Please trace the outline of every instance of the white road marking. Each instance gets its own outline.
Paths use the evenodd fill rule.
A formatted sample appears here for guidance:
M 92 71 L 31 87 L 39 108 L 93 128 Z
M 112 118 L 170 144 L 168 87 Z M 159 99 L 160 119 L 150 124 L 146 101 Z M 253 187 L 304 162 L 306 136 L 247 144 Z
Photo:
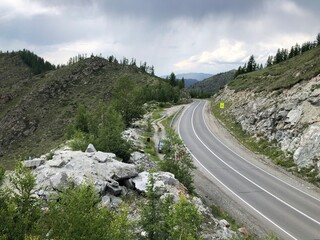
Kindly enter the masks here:
M 235 172 L 245 179 L 259 188 L 287 206 L 304 216 L 310 220 L 320 225 L 320 222 L 314 219 L 296 208 L 292 206 L 283 200 L 279 198 L 273 194 L 256 183 L 247 177 L 231 166 L 222 159 L 211 150 L 199 137 L 195 131 L 193 121 L 192 122 L 192 128 L 194 133 L 198 139 L 207 150 L 209 151 L 223 163 Z M 194 113 L 196 109 L 197 109 L 201 102 L 194 108 L 194 109 L 192 113 L 192 121 L 194 118 Z
M 195 160 L 217 181 L 228 190 L 244 203 L 260 215 L 283 232 L 295 240 L 299 240 L 298 239 L 278 225 L 262 213 L 247 202 L 233 191 L 228 187 L 214 175 L 193 155 L 189 149 L 188 150 Z M 181 119 L 184 114 L 186 111 L 191 105 L 189 105 L 183 112 L 180 118 L 179 117 L 178 128 L 178 132 L 181 139 L 180 129 L 180 125 Z M 192 127 L 195 134 L 194 128 L 193 121 L 192 123 Z M 203 143 L 199 138 L 197 135 L 196 135 L 199 140 Z M 201 104 L 199 103 L 197 107 Z M 193 115 L 192 113 L 192 117 L 193 119 Z M 194 111 L 193 112 L 194 114 Z
M 317 198 L 301 190 L 294 186 L 293 186 L 279 178 L 264 170 L 258 166 L 255 165 L 238 154 L 231 149 L 220 140 L 211 130 L 208 126 L 204 118 L 204 114 L 203 113 L 205 108 L 203 108 L 202 113 L 202 117 L 207 129 L 208 129 L 212 136 L 228 149 L 237 156 L 245 161 L 251 165 L 262 171 L 272 177 L 283 183 L 300 192 L 314 199 L 315 200 L 320 202 L 320 199 Z M 206 103 L 207 105 L 207 102 Z

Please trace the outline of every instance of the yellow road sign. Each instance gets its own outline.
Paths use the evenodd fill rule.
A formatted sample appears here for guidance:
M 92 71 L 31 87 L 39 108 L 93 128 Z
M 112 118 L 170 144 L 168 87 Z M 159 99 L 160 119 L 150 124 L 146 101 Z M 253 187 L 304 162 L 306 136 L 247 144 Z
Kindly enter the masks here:
M 220 109 L 224 109 L 224 102 L 220 102 Z

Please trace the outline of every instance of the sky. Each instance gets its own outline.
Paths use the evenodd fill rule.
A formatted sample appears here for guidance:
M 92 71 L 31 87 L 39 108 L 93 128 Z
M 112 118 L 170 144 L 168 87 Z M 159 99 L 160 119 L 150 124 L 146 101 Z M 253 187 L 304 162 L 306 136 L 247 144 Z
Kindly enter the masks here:
M 146 62 L 149 66 L 153 65 L 155 69 L 155 74 L 159 76 L 175 73 L 201 72 L 214 74 L 234 69 L 248 61 L 250 55 L 254 55 L 257 62 L 265 64 L 268 55 L 275 55 L 278 48 L 289 48 L 293 45 L 315 40 L 317 35 L 320 31 L 320 1 L 316 0 L 0 0 L 0 51 L 28 49 L 54 64 L 66 64 L 69 58 L 78 54 L 93 54 L 105 57 L 113 55 L 119 60 L 125 57 L 129 59 L 135 58 L 137 63 Z

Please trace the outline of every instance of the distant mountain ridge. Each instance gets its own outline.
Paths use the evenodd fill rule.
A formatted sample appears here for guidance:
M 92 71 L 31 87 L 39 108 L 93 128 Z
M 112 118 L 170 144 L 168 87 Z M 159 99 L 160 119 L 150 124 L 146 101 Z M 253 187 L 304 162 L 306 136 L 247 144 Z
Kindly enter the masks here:
M 183 79 L 181 78 L 188 79 L 192 79 L 198 81 L 202 81 L 204 79 L 208 78 L 214 74 L 204 73 L 180 73 L 182 74 L 177 74 L 175 75 L 177 79 Z M 164 76 L 160 76 L 163 78 L 169 77 L 169 75 L 162 75 Z
M 198 81 L 201 81 L 212 76 L 213 76 L 213 74 L 203 73 L 184 73 L 180 74 L 176 74 L 176 78 L 178 79 L 182 79 L 182 77 L 185 79 L 194 79 Z
M 218 91 L 231 81 L 234 78 L 236 70 L 230 70 L 230 71 L 214 75 L 204 80 L 198 82 L 190 86 L 188 89 L 192 97 L 208 97 L 212 95 Z

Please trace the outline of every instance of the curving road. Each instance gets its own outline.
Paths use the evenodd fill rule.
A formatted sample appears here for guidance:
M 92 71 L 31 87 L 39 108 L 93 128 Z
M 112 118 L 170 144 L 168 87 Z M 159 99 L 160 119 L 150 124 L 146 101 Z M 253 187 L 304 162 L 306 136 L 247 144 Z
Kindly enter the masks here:
M 197 163 L 217 185 L 251 214 L 268 230 L 274 232 L 280 237 L 284 239 L 301 239 L 305 240 L 312 239 L 320 239 L 320 199 L 300 190 L 295 186 L 288 184 L 245 159 L 221 142 L 210 130 L 204 119 L 204 110 L 206 101 L 195 101 L 183 111 L 178 121 L 178 132 Z

